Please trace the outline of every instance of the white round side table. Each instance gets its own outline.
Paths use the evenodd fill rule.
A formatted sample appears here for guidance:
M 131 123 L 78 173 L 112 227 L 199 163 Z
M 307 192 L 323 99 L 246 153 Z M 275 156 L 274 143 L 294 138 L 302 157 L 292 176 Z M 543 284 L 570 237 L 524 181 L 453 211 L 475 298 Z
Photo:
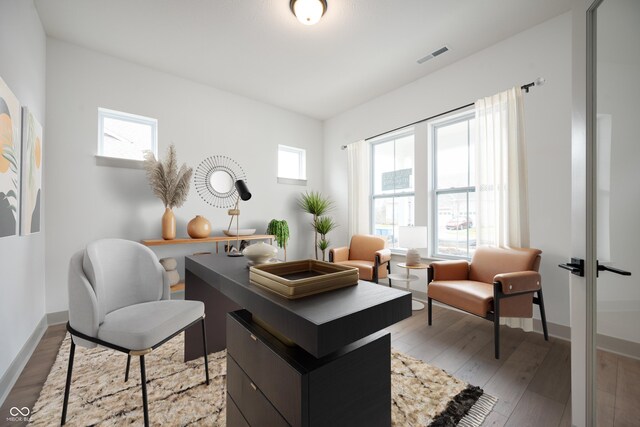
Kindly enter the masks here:
M 428 264 L 424 264 L 406 265 L 406 263 L 398 263 L 397 265 L 398 267 L 406 269 L 406 275 L 402 274 L 391 274 L 387 277 L 392 280 L 401 281 L 406 283 L 407 290 L 410 291 L 410 282 L 417 280 L 419 280 L 419 276 L 415 275 L 410 272 L 413 269 L 419 270 L 428 268 Z M 425 304 L 412 298 L 412 310 L 417 311 L 425 308 Z

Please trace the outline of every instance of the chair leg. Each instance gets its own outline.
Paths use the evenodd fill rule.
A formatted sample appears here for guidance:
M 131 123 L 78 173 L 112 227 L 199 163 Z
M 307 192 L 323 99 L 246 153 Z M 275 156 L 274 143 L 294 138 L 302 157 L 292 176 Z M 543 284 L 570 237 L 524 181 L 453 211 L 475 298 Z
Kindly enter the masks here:
M 432 298 L 429 298 L 428 296 L 428 302 L 427 306 L 428 310 L 428 325 L 431 326 L 432 324 Z
M 208 352 L 206 336 L 205 318 L 204 317 L 201 319 L 202 333 L 203 340 L 204 358 L 205 374 L 206 380 L 206 384 L 209 385 L 210 383 L 208 364 Z
M 500 359 L 500 341 L 499 337 L 500 327 L 500 320 L 499 299 L 494 297 L 494 342 L 495 350 L 494 348 L 495 355 L 495 359 Z
M 124 381 L 127 382 L 129 378 L 130 363 L 131 359 L 131 355 L 127 355 L 127 361 L 126 366 L 125 377 Z
M 546 318 L 544 305 L 542 289 L 536 292 L 538 297 L 539 303 L 539 307 L 541 318 L 543 329 L 544 337 L 547 342 L 549 340 L 548 333 Z
M 63 408 L 61 420 L 61 425 L 65 425 L 67 412 L 69 394 L 72 376 L 73 365 L 75 350 L 75 343 L 73 342 L 73 338 L 71 338 L 71 342 L 68 367 L 65 389 L 63 404 Z
M 390 262 L 391 261 L 387 261 L 387 273 L 388 277 L 389 277 L 391 273 Z M 392 287 L 392 282 L 390 278 L 388 279 L 389 285 L 389 287 Z
M 149 427 L 148 410 L 147 392 L 146 383 L 146 377 L 145 366 L 144 355 L 141 355 L 140 358 L 141 380 L 142 392 L 143 403 L 144 423 L 145 427 Z

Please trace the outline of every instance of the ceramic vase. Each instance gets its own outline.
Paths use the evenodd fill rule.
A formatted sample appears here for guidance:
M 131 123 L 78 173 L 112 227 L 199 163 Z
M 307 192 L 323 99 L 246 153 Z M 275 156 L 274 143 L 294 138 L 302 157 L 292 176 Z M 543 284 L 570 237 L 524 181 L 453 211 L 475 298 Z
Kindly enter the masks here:
M 419 251 L 416 249 L 412 248 L 407 250 L 405 264 L 408 266 L 412 266 L 417 265 L 421 263 L 421 259 Z
M 176 220 L 173 211 L 167 207 L 162 217 L 162 238 L 165 240 L 171 240 L 175 239 L 176 235 Z
M 203 216 L 198 215 L 188 222 L 187 229 L 188 234 L 191 238 L 198 239 L 205 238 L 209 236 L 211 232 L 211 225 L 209 221 Z
M 272 258 L 276 257 L 278 252 L 277 248 L 263 242 L 258 243 L 250 245 L 243 250 L 242 254 L 251 261 L 255 264 L 261 264 L 266 262 Z

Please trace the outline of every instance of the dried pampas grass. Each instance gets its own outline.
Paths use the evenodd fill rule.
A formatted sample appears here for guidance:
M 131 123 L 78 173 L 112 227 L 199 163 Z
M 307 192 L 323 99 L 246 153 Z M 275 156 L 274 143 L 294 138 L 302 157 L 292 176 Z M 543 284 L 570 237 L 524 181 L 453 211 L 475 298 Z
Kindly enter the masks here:
M 192 173 L 192 168 L 188 167 L 185 163 L 178 169 L 176 154 L 174 145 L 170 145 L 167 152 L 167 156 L 164 162 L 155 159 L 154 154 L 150 151 L 145 151 L 145 156 L 144 167 L 151 187 L 154 193 L 163 203 L 166 208 L 180 207 L 185 202 L 189 192 Z

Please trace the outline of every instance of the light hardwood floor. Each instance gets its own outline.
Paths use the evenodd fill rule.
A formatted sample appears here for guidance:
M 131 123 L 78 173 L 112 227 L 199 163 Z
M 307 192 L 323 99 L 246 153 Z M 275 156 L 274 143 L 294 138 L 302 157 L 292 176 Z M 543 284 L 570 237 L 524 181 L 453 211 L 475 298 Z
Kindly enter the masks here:
M 56 325 L 49 327 L 41 339 L 30 359 L 27 363 L 16 383 L 0 408 L 0 426 L 10 426 L 14 427 L 27 425 L 27 422 L 22 422 L 6 421 L 10 415 L 10 409 L 13 407 L 23 408 L 25 406 L 32 409 L 38 397 L 50 370 L 58 353 L 59 348 L 66 333 L 65 325 Z
M 490 426 L 539 427 L 570 426 L 571 407 L 570 402 L 570 342 L 551 337 L 548 342 L 538 333 L 527 333 L 519 329 L 501 328 L 501 360 L 494 359 L 493 334 L 493 324 L 483 319 L 448 309 L 434 306 L 433 325 L 428 327 L 426 310 L 414 312 L 412 317 L 389 328 L 392 333 L 392 347 L 446 370 L 449 373 L 474 385 L 479 386 L 500 400 L 484 424 Z M 598 426 L 626 427 L 640 426 L 640 361 L 598 350 Z
M 493 353 L 493 324 L 477 317 L 434 306 L 433 326 L 427 326 L 426 310 L 416 311 L 412 317 L 389 328 L 392 335 L 392 347 L 441 368 L 457 377 L 482 388 L 500 400 L 485 422 L 484 426 L 534 426 L 539 427 L 570 426 L 570 346 L 568 342 L 553 338 L 547 343 L 540 334 L 502 327 L 501 332 L 501 360 L 495 360 Z M 598 426 L 626 427 L 640 425 L 640 361 L 604 352 L 598 352 Z M 11 406 L 33 408 L 65 333 L 63 324 L 48 329 L 13 389 L 0 409 L 0 426 L 20 426 L 26 423 L 6 422 Z

